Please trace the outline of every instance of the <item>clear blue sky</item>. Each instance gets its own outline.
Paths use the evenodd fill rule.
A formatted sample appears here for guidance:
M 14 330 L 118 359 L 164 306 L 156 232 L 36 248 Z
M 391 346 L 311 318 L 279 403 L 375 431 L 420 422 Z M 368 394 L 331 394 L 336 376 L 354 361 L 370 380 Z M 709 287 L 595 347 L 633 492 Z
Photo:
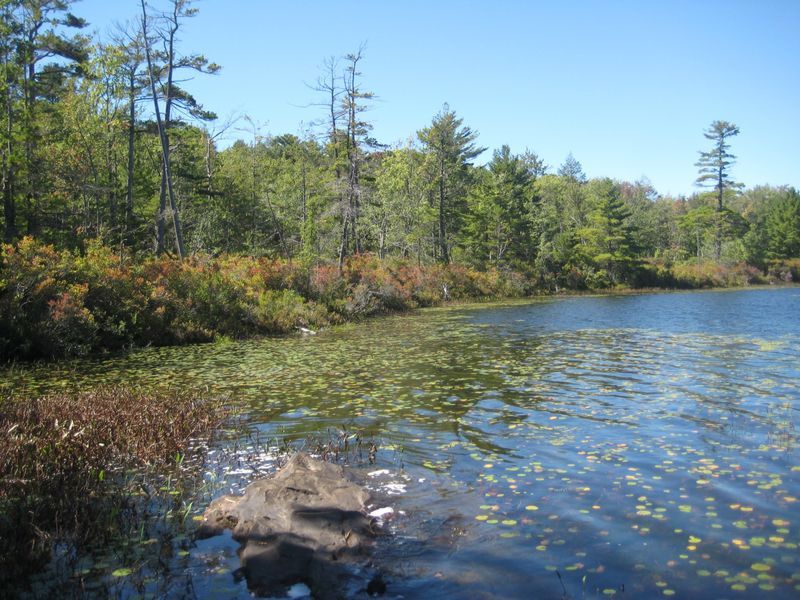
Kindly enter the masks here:
M 800 187 L 800 0 L 640 0 L 618 1 L 405 0 L 399 1 L 199 0 L 199 15 L 185 23 L 180 48 L 184 53 L 200 52 L 223 67 L 217 76 L 201 76 L 186 85 L 205 106 L 221 115 L 248 114 L 272 134 L 299 133 L 302 125 L 322 116 L 322 109 L 308 105 L 320 99 L 306 84 L 315 82 L 325 57 L 346 54 L 366 42 L 362 86 L 379 97 L 369 115 L 378 141 L 391 144 L 408 139 L 431 120 L 445 101 L 480 135 L 479 142 L 490 149 L 480 160 L 488 161 L 492 149 L 508 143 L 515 153 L 530 148 L 556 169 L 571 150 L 588 175 L 634 180 L 647 176 L 660 193 L 689 194 L 695 191 L 697 151 L 710 147 L 702 132 L 716 118 L 738 124 L 742 133 L 731 142 L 738 161 L 732 175 L 748 187 L 765 183 Z M 72 9 L 102 35 L 113 22 L 136 18 L 138 0 L 81 0 Z

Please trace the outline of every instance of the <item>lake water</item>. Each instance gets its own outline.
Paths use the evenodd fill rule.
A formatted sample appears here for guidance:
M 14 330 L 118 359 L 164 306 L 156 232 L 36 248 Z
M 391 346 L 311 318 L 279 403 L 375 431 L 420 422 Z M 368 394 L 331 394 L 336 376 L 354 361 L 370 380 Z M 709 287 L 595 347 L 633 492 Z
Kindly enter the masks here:
M 63 363 L 6 373 L 5 388 L 42 390 L 120 382 L 141 386 L 168 384 L 229 394 L 231 403 L 244 409 L 249 434 L 215 446 L 204 470 L 206 486 L 213 494 L 241 490 L 249 481 L 274 469 L 274 445 L 299 445 L 309 436 L 340 436 L 341 430 L 380 442 L 375 465 L 359 464 L 354 473 L 375 490 L 375 508 L 390 506 L 396 511 L 374 553 L 388 583 L 387 598 L 800 598 L 800 456 L 797 430 L 800 400 L 800 288 L 781 289 L 569 298 L 428 310 L 329 330 L 312 336 L 140 351 L 121 358 Z M 187 534 L 177 536 L 175 550 L 134 587 L 108 574 L 119 566 L 142 570 L 149 562 L 113 551 L 95 575 L 119 596 L 136 597 L 140 592 L 175 597 L 248 598 L 247 585 L 232 574 L 238 566 L 235 543 L 223 537 L 194 543 Z M 190 513 L 201 513 L 208 493 L 191 499 Z

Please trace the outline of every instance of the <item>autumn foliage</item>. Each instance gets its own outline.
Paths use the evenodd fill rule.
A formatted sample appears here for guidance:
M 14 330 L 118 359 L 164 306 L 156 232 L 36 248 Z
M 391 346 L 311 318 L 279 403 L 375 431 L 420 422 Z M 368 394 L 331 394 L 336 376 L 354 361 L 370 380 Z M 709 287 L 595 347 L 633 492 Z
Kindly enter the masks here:
M 336 265 L 322 264 L 307 266 L 282 260 L 229 255 L 216 258 L 196 256 L 183 261 L 153 257 L 142 262 L 98 244 L 88 246 L 84 253 L 58 250 L 27 237 L 15 245 L 3 245 L 0 254 L 0 359 L 72 356 L 122 349 L 133 346 L 178 344 L 210 341 L 221 335 L 235 338 L 291 332 L 299 327 L 317 328 L 386 312 L 433 305 L 448 300 L 520 296 L 530 291 L 525 279 L 517 273 L 493 269 L 481 272 L 458 265 L 421 266 L 402 260 L 380 260 L 371 255 L 353 256 L 340 272 Z

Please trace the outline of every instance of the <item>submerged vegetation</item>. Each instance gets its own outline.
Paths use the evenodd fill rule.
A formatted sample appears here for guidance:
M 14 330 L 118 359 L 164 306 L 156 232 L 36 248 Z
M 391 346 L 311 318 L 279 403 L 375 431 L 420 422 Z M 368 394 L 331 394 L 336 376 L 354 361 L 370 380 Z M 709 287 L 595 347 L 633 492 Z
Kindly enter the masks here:
M 561 598 L 557 569 L 571 598 L 666 597 L 660 589 L 674 590 L 674 597 L 715 598 L 745 588 L 745 595 L 784 600 L 796 597 L 800 580 L 798 506 L 800 495 L 797 416 L 798 289 L 785 288 L 694 294 L 641 294 L 514 301 L 486 307 L 462 306 L 370 321 L 308 337 L 149 349 L 118 357 L 15 366 L 11 385 L 56 390 L 65 379 L 84 389 L 111 381 L 142 386 L 170 383 L 227 395 L 247 413 L 248 435 L 212 446 L 202 472 L 214 473 L 217 493 L 239 493 L 254 479 L 272 473 L 288 447 L 301 447 L 344 464 L 344 451 L 378 496 L 375 507 L 394 507 L 385 549 L 389 594 L 410 598 L 496 596 L 525 599 L 533 588 L 542 597 Z M 171 564 L 173 576 L 192 575 L 200 598 L 230 598 L 244 594 L 244 586 L 230 575 L 241 563 L 230 544 L 193 544 L 189 534 L 184 561 Z M 116 568 L 132 568 L 136 573 L 117 585 L 134 585 L 139 562 L 124 556 L 93 576 L 100 579 Z M 371 439 L 381 442 L 374 465 L 370 464 Z M 229 463 L 221 448 L 238 444 Z M 210 494 L 194 502 L 202 508 Z
M 223 414 L 218 404 L 201 400 L 191 394 L 174 392 L 142 393 L 116 388 L 101 388 L 90 392 L 53 394 L 34 399 L 5 399 L 0 405 L 0 526 L 0 588 L 8 589 L 21 572 L 40 566 L 50 560 L 53 540 L 67 541 L 79 545 L 98 540 L 120 528 L 120 522 L 137 510 L 134 499 L 156 493 L 142 475 L 148 469 L 183 462 L 191 442 L 208 437 L 220 423 Z

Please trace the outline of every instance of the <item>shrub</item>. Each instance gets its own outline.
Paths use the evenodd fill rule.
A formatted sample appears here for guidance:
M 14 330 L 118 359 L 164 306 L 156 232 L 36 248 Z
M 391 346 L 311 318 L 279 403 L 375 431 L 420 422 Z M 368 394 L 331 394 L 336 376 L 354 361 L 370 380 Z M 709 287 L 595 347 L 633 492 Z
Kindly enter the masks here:
M 638 266 L 633 274 L 631 282 L 635 287 L 640 288 L 656 287 L 665 288 L 674 288 L 678 286 L 673 271 L 664 261 L 658 260 L 651 260 L 653 261 L 643 262 Z
M 24 238 L 15 246 L 3 245 L 0 260 L 0 355 L 27 357 L 87 353 L 94 345 L 96 325 L 90 311 L 86 310 L 83 303 L 88 292 L 86 284 L 76 273 L 73 257 L 69 252 L 57 253 L 53 247 L 39 244 L 31 238 Z
M 728 265 L 712 262 L 701 262 L 691 261 L 674 265 L 672 269 L 676 287 L 683 288 L 736 287 L 761 283 L 765 282 L 760 272 L 757 268 L 745 263 L 740 263 L 733 265 Z
M 770 280 L 783 283 L 800 282 L 800 257 L 793 259 L 781 259 L 768 261 L 767 266 L 767 273 Z
M 606 289 L 610 288 L 612 284 L 610 274 L 604 269 L 596 269 L 588 268 L 585 274 L 585 284 L 587 288 L 591 290 Z
M 349 257 L 340 271 L 336 264 L 321 264 L 310 267 L 288 261 L 232 255 L 217 257 L 195 256 L 180 262 L 163 257 L 137 262 L 97 243 L 88 243 L 84 254 L 60 251 L 26 237 L 15 246 L 0 245 L 0 359 L 75 356 L 139 345 L 157 345 L 206 342 L 222 337 L 233 338 L 293 331 L 297 326 L 318 327 L 387 312 L 436 305 L 444 301 L 520 297 L 535 291 L 532 281 L 520 272 L 492 267 L 482 272 L 461 264 L 436 264 L 424 266 L 404 259 L 381 260 L 371 253 Z M 691 288 L 737 286 L 766 281 L 758 270 L 744 263 L 732 265 L 690 261 L 671 266 L 653 260 L 638 267 L 631 282 L 640 287 L 650 286 Z M 605 289 L 613 284 L 608 272 L 568 264 L 561 273 L 544 273 L 537 283 L 540 289 Z M 797 281 L 800 259 L 770 262 L 768 275 L 771 281 Z
M 327 325 L 330 321 L 327 312 L 323 306 L 313 302 L 307 302 L 296 292 L 292 290 L 265 290 L 260 293 L 255 315 L 262 333 L 287 333 L 301 326 L 305 327 L 316 328 Z

